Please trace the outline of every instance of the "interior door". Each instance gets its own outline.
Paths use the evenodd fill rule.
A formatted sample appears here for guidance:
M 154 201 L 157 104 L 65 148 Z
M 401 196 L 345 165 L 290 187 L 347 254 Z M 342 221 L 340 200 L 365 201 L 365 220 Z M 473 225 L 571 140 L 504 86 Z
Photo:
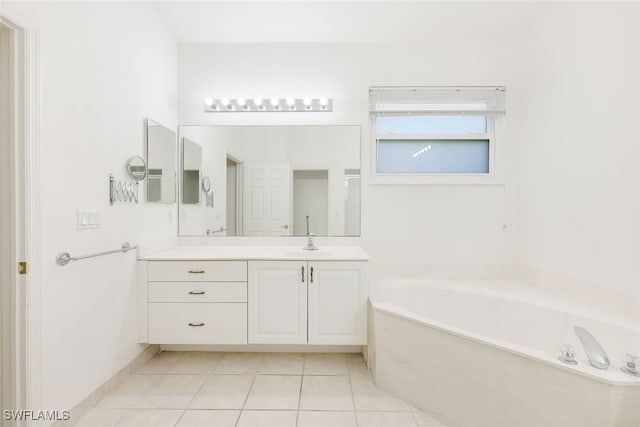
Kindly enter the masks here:
M 249 261 L 248 266 L 248 344 L 307 344 L 307 263 L 303 261 Z
M 244 236 L 272 236 L 289 235 L 291 231 L 290 211 L 291 187 L 291 168 L 289 164 L 283 163 L 244 163 L 244 195 L 243 218 Z

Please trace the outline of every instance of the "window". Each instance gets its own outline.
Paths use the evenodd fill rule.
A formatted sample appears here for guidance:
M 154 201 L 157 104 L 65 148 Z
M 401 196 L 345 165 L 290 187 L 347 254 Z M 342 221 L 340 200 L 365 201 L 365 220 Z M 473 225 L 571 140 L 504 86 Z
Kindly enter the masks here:
M 504 87 L 435 87 L 403 88 L 375 87 L 370 89 L 370 107 L 373 123 L 374 146 L 373 183 L 409 183 L 478 184 L 498 182 L 498 172 L 502 169 L 497 166 L 497 144 L 503 139 L 504 115 Z

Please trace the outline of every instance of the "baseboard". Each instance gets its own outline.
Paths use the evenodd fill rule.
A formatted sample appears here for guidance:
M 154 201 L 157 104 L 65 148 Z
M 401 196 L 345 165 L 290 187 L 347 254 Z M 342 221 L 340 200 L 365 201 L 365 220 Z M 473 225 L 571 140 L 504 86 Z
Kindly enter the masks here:
M 82 419 L 100 400 L 116 388 L 125 380 L 138 370 L 142 366 L 155 356 L 160 350 L 160 345 L 150 345 L 133 360 L 115 374 L 108 380 L 70 410 L 70 419 L 67 421 L 56 421 L 51 427 L 70 427 L 74 425 Z
M 183 345 L 168 344 L 160 346 L 162 351 L 208 351 L 231 352 L 289 352 L 312 353 L 361 353 L 363 347 L 359 345 L 310 345 L 306 344 L 296 345 L 270 344 L 254 344 L 232 345 Z

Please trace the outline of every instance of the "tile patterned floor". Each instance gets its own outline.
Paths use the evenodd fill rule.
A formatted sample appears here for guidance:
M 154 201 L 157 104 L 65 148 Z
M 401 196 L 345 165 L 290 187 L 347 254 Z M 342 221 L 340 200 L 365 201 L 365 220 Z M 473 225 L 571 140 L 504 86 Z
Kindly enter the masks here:
M 367 427 L 372 426 L 409 427 L 444 427 L 441 423 L 376 387 L 361 355 L 357 354 L 166 352 L 161 352 L 102 400 L 76 425 L 80 427 L 130 426 L 135 427 L 153 426 L 202 427 L 231 426 L 286 426 Z

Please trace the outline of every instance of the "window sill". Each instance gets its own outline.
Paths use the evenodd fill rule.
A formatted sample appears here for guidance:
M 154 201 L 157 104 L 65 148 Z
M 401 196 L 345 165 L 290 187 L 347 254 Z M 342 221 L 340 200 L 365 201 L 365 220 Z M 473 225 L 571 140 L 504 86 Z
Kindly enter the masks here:
M 371 174 L 369 184 L 374 185 L 396 185 L 400 186 L 405 185 L 440 186 L 504 186 L 505 182 L 504 178 L 489 174 Z

